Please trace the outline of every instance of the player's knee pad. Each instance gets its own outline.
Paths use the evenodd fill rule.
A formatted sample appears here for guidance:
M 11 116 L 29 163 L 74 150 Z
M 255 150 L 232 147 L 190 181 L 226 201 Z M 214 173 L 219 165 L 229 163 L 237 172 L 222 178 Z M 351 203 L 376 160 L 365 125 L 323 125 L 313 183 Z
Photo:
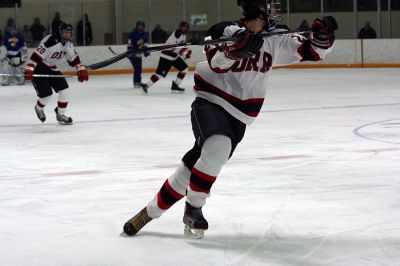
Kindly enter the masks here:
M 222 167 L 228 160 L 231 152 L 232 147 L 232 143 L 230 138 L 224 135 L 213 135 L 208 138 L 205 141 L 202 148 L 200 160 L 207 165 L 212 166 L 218 167 Z

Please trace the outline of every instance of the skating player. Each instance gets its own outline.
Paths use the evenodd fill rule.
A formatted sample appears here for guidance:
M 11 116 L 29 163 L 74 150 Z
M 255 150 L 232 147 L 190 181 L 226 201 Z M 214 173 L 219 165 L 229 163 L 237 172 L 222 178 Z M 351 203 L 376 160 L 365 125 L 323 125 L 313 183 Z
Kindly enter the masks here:
M 73 123 L 73 119 L 65 115 L 66 110 L 69 100 L 69 87 L 65 78 L 39 77 L 34 77 L 34 74 L 57 75 L 62 75 L 56 65 L 60 60 L 66 57 L 69 65 L 76 68 L 79 82 L 83 82 L 88 80 L 88 72 L 84 64 L 82 64 L 79 56 L 75 49 L 71 40 L 72 36 L 72 26 L 68 24 L 62 23 L 56 35 L 48 35 L 40 42 L 39 46 L 33 53 L 25 69 L 24 74 L 26 80 L 31 80 L 39 98 L 34 108 L 38 118 L 42 123 L 46 121 L 46 116 L 44 112 L 44 108 L 50 100 L 53 90 L 58 94 L 58 105 L 55 109 L 56 117 L 59 124 L 69 125 Z
M 127 49 L 130 50 L 136 50 L 146 48 L 148 44 L 148 40 L 147 33 L 143 30 L 145 29 L 145 25 L 144 21 L 140 20 L 136 22 L 136 26 L 134 30 L 129 34 Z M 128 57 L 134 69 L 133 83 L 135 88 L 140 88 L 146 84 L 142 84 L 142 75 L 141 77 L 142 69 L 142 54 L 135 54 Z M 148 52 L 144 52 L 145 58 L 151 54 Z
M 181 163 L 176 170 L 165 182 L 159 191 L 146 207 L 125 223 L 123 230 L 128 235 L 135 235 L 142 227 L 153 219 L 158 218 L 175 203 L 186 196 L 186 203 L 183 219 L 185 226 L 185 235 L 194 238 L 202 238 L 209 225 L 201 212 L 214 182 L 223 166 L 228 160 L 243 137 L 247 126 L 251 124 L 258 115 L 263 104 L 266 92 L 268 78 L 272 66 L 286 65 L 308 60 L 315 61 L 321 60 L 325 55 L 329 53 L 334 42 L 335 36 L 334 32 L 337 28 L 336 20 L 332 17 L 320 17 L 315 19 L 312 26 L 313 31 L 309 39 L 297 34 L 283 34 L 263 38 L 256 34 L 272 30 L 279 15 L 279 0 L 238 0 L 237 2 L 242 11 L 244 18 L 236 22 L 222 22 L 211 27 L 207 34 L 208 38 L 217 39 L 223 37 L 237 36 L 242 37 L 239 41 L 218 46 L 205 47 L 207 61 L 199 63 L 196 68 L 194 89 L 196 93 L 196 98 L 192 104 L 191 119 L 195 142 L 193 148 L 184 155 Z
M 188 71 L 188 66 L 184 60 L 190 58 L 192 53 L 191 49 L 185 48 L 175 48 L 177 49 L 166 50 L 162 51 L 156 72 L 156 73 L 152 75 L 150 79 L 147 83 L 142 85 L 143 91 L 147 93 L 150 86 L 157 82 L 161 77 L 165 78 L 169 71 L 170 71 L 171 67 L 175 67 L 179 71 L 177 75 L 176 80 L 172 82 L 171 90 L 174 92 L 184 92 L 185 89 L 180 87 L 179 86 L 186 75 Z M 173 32 L 167 40 L 165 44 L 175 44 L 182 43 L 186 42 L 186 35 L 189 29 L 189 25 L 185 20 L 179 23 L 179 28 Z

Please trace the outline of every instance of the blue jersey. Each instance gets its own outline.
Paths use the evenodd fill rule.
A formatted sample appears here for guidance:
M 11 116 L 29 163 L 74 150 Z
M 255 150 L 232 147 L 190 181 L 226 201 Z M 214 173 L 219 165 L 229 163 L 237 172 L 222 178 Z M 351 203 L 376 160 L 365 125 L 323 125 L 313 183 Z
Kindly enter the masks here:
M 144 31 L 139 31 L 135 29 L 134 31 L 129 34 L 128 41 L 128 47 L 127 45 L 128 50 L 137 49 L 141 49 L 147 47 L 148 40 L 147 33 Z M 139 56 L 141 55 L 136 55 Z
M 7 34 L 4 39 L 3 44 L 7 51 L 7 55 L 11 57 L 16 56 L 21 52 L 24 50 L 26 50 L 26 45 L 23 36 L 19 34 L 15 35 L 11 35 Z

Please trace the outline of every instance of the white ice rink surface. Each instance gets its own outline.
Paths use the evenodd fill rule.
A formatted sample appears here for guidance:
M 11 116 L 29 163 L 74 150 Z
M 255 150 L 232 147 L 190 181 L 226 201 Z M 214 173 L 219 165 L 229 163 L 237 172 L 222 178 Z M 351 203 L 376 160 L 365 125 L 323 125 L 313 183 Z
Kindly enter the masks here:
M 248 128 L 244 139 L 218 178 L 203 210 L 210 226 L 203 240 L 191 240 L 184 237 L 182 220 L 184 201 L 180 201 L 159 219 L 151 222 L 134 238 L 119 236 L 124 222 L 144 207 L 174 170 L 176 164 L 193 143 L 189 114 L 194 95 L 191 90 L 193 75 L 188 75 L 183 84 L 188 90 L 185 94 L 171 94 L 169 89 L 174 73 L 153 87 L 147 96 L 131 86 L 131 76 L 92 76 L 87 84 L 70 79 L 71 97 L 68 113 L 76 120 L 73 126 L 56 125 L 53 109 L 57 101 L 55 96 L 46 110 L 48 121 L 42 125 L 34 114 L 35 94 L 32 85 L 0 87 L 0 265 L 261 265 L 345 265 L 400 265 L 400 69 L 314 69 L 310 70 L 274 70 L 270 80 L 266 103 L 256 122 Z

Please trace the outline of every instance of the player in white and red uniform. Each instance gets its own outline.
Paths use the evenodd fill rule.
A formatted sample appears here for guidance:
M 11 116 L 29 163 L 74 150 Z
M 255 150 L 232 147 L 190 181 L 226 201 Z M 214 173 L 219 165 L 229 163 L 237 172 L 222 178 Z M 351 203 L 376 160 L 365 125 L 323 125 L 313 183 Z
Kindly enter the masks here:
M 73 121 L 71 117 L 67 117 L 65 114 L 69 99 L 68 90 L 68 84 L 65 78 L 39 77 L 34 77 L 34 74 L 55 75 L 62 75 L 56 65 L 62 58 L 66 57 L 69 65 L 77 69 L 78 80 L 81 82 L 88 80 L 88 72 L 85 66 L 81 63 L 80 58 L 71 41 L 72 33 L 72 26 L 68 24 L 62 23 L 59 28 L 59 33 L 55 35 L 49 35 L 42 39 L 38 47 L 33 53 L 25 69 L 24 74 L 26 80 L 31 80 L 39 98 L 35 106 L 35 111 L 39 119 L 42 123 L 46 120 L 46 116 L 44 112 L 44 108 L 50 100 L 53 90 L 58 94 L 58 105 L 55 109 L 57 121 L 61 124 L 72 124 Z
M 152 75 L 150 79 L 146 84 L 142 84 L 143 91 L 148 94 L 148 88 L 158 81 L 161 77 L 165 78 L 172 66 L 179 70 L 175 81 L 172 82 L 171 91 L 183 92 L 186 89 L 179 87 L 179 86 L 186 75 L 188 71 L 188 66 L 184 60 L 185 59 L 190 59 L 192 52 L 189 48 L 174 48 L 174 49 L 162 51 L 156 72 L 156 73 Z M 165 44 L 177 44 L 186 42 L 186 35 L 189 29 L 189 25 L 186 21 L 182 21 L 179 25 L 179 29 L 175 30 L 170 36 L 167 40 Z
M 279 8 L 279 0 L 238 0 L 238 5 L 242 10 L 244 17 L 240 22 L 224 22 L 214 25 L 207 33 L 208 38 L 213 39 L 237 36 L 239 41 L 222 45 L 205 47 L 207 61 L 199 63 L 196 68 L 194 89 L 197 96 L 192 105 L 191 118 L 195 142 L 194 146 L 182 159 L 182 163 L 177 169 L 165 182 L 152 201 L 140 212 L 124 225 L 124 232 L 128 235 L 134 235 L 147 223 L 153 219 L 158 218 L 175 203 L 186 195 L 186 203 L 183 221 L 185 225 L 185 235 L 196 238 L 201 238 L 208 227 L 208 223 L 203 216 L 202 209 L 210 192 L 211 188 L 223 166 L 228 160 L 243 137 L 247 126 L 252 123 L 259 113 L 263 104 L 266 92 L 268 78 L 273 66 L 285 65 L 307 60 L 319 61 L 331 50 L 335 37 L 334 32 L 337 28 L 336 20 L 332 17 L 322 17 L 315 19 L 312 27 L 313 32 L 309 38 L 296 34 L 283 34 L 264 38 L 257 34 L 272 30 Z

